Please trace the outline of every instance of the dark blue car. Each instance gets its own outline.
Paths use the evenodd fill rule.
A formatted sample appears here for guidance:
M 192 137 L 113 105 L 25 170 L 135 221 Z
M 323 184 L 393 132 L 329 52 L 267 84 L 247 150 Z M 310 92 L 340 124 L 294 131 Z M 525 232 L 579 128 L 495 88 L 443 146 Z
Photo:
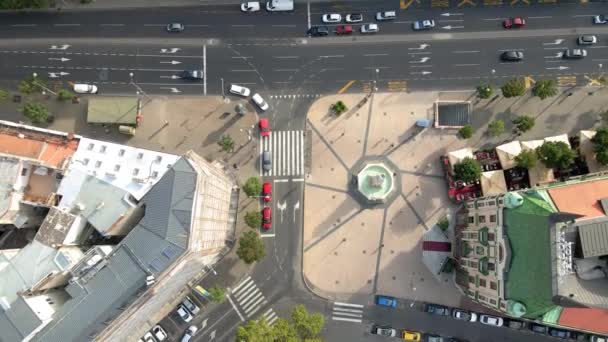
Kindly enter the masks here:
M 397 299 L 393 297 L 381 295 L 376 295 L 375 298 L 375 304 L 381 306 L 389 307 L 392 308 L 396 308 L 397 304 Z

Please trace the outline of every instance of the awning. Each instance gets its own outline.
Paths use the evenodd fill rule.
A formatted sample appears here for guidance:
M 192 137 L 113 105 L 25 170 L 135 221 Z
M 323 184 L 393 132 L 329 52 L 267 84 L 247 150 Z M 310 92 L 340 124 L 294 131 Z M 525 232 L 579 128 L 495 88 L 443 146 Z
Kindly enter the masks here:
M 495 195 L 501 194 L 507 192 L 507 188 L 505 179 L 504 174 L 502 170 L 498 170 L 492 171 L 483 172 L 481 176 L 481 183 L 482 191 L 484 196 Z
M 499 159 L 501 163 L 503 169 L 508 169 L 512 168 L 516 166 L 515 157 L 522 151 L 522 147 L 519 141 L 513 141 L 496 147 L 496 151 Z
M 452 167 L 456 164 L 460 162 L 465 158 L 467 157 L 475 159 L 474 158 L 473 153 L 473 149 L 471 148 L 464 148 L 459 150 L 453 151 L 448 153 L 448 158 Z

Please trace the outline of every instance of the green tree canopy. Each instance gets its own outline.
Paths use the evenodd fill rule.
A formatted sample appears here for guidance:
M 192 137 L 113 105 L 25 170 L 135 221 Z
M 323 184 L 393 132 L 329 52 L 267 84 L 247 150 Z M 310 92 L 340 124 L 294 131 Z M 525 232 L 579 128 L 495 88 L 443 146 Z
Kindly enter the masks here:
M 318 336 L 325 323 L 324 316 L 318 313 L 309 313 L 303 305 L 296 305 L 291 314 L 291 320 L 287 320 L 282 318 L 277 319 L 271 327 L 264 319 L 248 321 L 245 325 L 239 327 L 237 331 L 236 342 L 323 342 L 323 340 Z
M 536 82 L 532 90 L 533 95 L 538 97 L 542 100 L 546 99 L 546 98 L 554 96 L 558 94 L 557 84 L 555 80 L 543 80 Z
M 6 10 L 7 9 L 26 9 L 30 8 L 34 9 L 47 8 L 49 7 L 49 0 L 0 0 L 0 9 Z
M 524 115 L 522 115 L 513 119 L 512 122 L 516 127 L 517 130 L 521 132 L 526 132 L 533 128 L 535 124 L 535 119 L 532 117 Z
M 269 326 L 267 322 L 263 319 L 259 320 L 250 320 L 244 325 L 238 327 L 236 337 L 236 342 L 272 342 L 276 341 L 273 327 Z
M 505 98 L 515 97 L 523 95 L 526 91 L 524 79 L 522 78 L 515 78 L 517 79 L 512 79 L 506 82 L 501 88 L 502 93 Z
M 39 103 L 34 103 L 30 102 L 21 107 L 20 110 L 26 118 L 35 124 L 40 124 L 46 122 L 49 118 L 50 114 L 48 110 L 43 104 Z
M 230 135 L 222 135 L 218 143 L 222 150 L 226 152 L 232 152 L 234 149 L 235 142 L 234 141 Z
M 529 169 L 533 168 L 536 164 L 537 160 L 537 156 L 535 151 L 531 150 L 523 150 L 514 159 L 517 166 L 524 168 Z
M 472 126 L 467 124 L 468 125 L 463 126 L 459 131 L 459 135 L 464 139 L 469 139 L 474 134 L 474 130 Z
M 265 246 L 263 242 L 257 233 L 253 231 L 246 231 L 243 235 L 239 240 L 239 246 L 236 252 L 237 256 L 247 264 L 250 264 L 257 261 L 261 260 L 266 254 L 265 250 Z
M 595 135 L 591 140 L 593 144 L 593 150 L 596 154 L 596 160 L 602 165 L 608 165 L 608 127 L 603 127 L 598 129 Z
M 558 142 L 552 142 L 548 141 L 543 143 L 540 147 L 536 148 L 537 157 L 543 164 L 549 168 L 565 169 L 571 165 L 574 161 L 576 154 L 566 143 L 560 141 Z
M 221 303 L 225 301 L 225 290 L 222 288 L 216 286 L 209 289 L 208 291 L 210 295 L 211 300 L 214 302 Z
M 250 177 L 243 186 L 243 190 L 249 197 L 254 196 L 259 196 L 262 190 L 262 185 L 260 179 L 257 177 Z
M 493 121 L 488 125 L 488 132 L 490 135 L 495 137 L 501 135 L 505 130 L 505 125 L 504 121 L 500 119 L 497 119 Z
M 254 210 L 256 211 L 249 211 L 245 213 L 244 220 L 247 225 L 252 228 L 258 228 L 261 226 L 262 222 L 262 215 L 260 211 L 258 210 Z
M 72 98 L 74 94 L 70 91 L 66 89 L 60 89 L 57 93 L 57 100 L 62 101 L 66 101 Z
M 291 317 L 292 323 L 299 337 L 304 340 L 315 338 L 319 334 L 325 323 L 324 316 L 319 313 L 310 314 L 307 310 L 305 306 L 300 304 L 293 309 Z
M 9 92 L 3 89 L 0 89 L 0 102 L 4 101 L 8 99 L 10 95 Z
M 461 180 L 465 182 L 471 182 L 475 181 L 479 179 L 481 175 L 481 167 L 479 163 L 474 159 L 469 157 L 465 157 L 462 161 L 458 163 L 453 166 L 454 171 L 454 175 L 457 180 Z
M 479 98 L 486 99 L 491 97 L 494 91 L 492 85 L 488 84 L 482 84 L 478 86 L 477 87 L 477 95 Z

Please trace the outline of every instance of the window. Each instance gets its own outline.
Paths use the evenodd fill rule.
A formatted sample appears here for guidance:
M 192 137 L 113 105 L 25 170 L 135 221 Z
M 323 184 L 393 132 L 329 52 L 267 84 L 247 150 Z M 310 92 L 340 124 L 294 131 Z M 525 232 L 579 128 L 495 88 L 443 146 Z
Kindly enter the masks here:
M 125 152 L 125 151 L 124 149 L 120 149 L 118 154 L 120 157 L 124 156 Z
M 139 153 L 138 154 L 137 159 L 143 159 L 143 155 L 145 155 L 141 152 Z
M 106 145 L 102 145 L 100 149 L 100 151 L 101 153 L 105 153 L 107 149 Z
M 121 166 L 122 165 L 116 164 L 114 168 L 114 171 L 117 172 L 120 170 Z
M 158 177 L 158 173 L 157 171 L 153 171 L 151 175 L 152 178 L 156 178 Z
M 495 223 L 497 219 L 497 216 L 495 215 L 490 215 L 490 222 Z
M 481 215 L 478 217 L 479 223 L 485 223 L 486 221 L 486 217 L 485 215 Z
M 488 233 L 488 241 L 495 241 L 495 234 L 493 233 Z
M 495 264 L 491 262 L 488 262 L 488 270 L 491 271 L 495 271 Z
M 88 148 L 87 146 L 87 150 L 93 150 L 94 146 L 94 144 L 93 143 L 89 143 Z
M 473 224 L 475 221 L 474 216 L 469 216 L 468 219 L 468 223 Z
M 482 287 L 486 287 L 486 280 L 482 278 L 480 278 L 479 281 L 479 286 Z
M 495 305 L 497 304 L 497 301 L 495 299 L 491 299 L 489 300 L 490 304 Z
M 137 176 L 139 172 L 139 170 L 140 169 L 136 168 L 133 170 L 133 176 Z
M 468 276 L 469 283 L 475 283 L 475 277 L 471 276 Z
M 475 291 L 474 293 L 472 290 L 467 290 L 467 294 L 472 297 L 476 296 L 475 295 Z
M 477 202 L 477 207 L 480 208 L 485 206 L 485 203 L 483 202 L 479 202 L 478 204 Z
M 479 255 L 484 255 L 485 253 L 484 247 L 482 246 L 476 246 L 475 251 L 476 249 L 476 254 Z
M 160 163 L 162 160 L 162 156 L 157 156 L 155 161 L 158 163 Z
M 481 301 L 486 301 L 487 299 L 486 297 L 480 294 L 478 296 L 478 300 Z
M 86 165 L 84 166 L 88 165 L 89 161 L 88 157 L 87 159 L 86 157 L 83 161 L 83 165 Z
M 475 268 L 477 268 L 478 264 L 476 261 L 469 261 L 469 266 Z
M 97 168 L 98 168 L 102 165 L 102 161 L 96 161 L 95 166 Z
M 498 204 L 501 205 L 503 204 L 503 200 L 501 198 L 499 201 L 498 199 Z
M 496 205 L 496 201 L 492 200 L 487 202 L 488 206 L 494 206 Z
M 490 284 L 490 289 L 495 290 L 497 290 L 497 283 L 493 281 L 491 281 Z
M 21 176 L 26 176 L 28 171 L 28 170 L 27 168 L 23 168 L 21 172 Z

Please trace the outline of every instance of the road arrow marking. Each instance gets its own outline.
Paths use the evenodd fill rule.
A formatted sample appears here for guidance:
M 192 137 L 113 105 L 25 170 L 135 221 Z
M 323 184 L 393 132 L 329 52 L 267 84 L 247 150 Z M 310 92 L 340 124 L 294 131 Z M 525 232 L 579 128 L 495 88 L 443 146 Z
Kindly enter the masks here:
M 70 61 L 70 59 L 62 57 L 63 58 L 48 58 L 48 60 L 57 60 L 63 62 Z
M 166 89 L 170 90 L 171 93 L 180 93 L 182 92 L 178 89 L 174 87 L 160 87 L 160 89 Z
M 176 79 L 180 78 L 180 77 L 176 75 L 171 75 L 173 76 L 160 76 L 160 78 L 165 78 Z
M 279 209 L 281 213 L 280 220 L 281 224 L 283 222 L 284 212 L 287 206 L 287 204 L 285 200 L 284 202 L 280 202 L 277 204 L 277 208 Z
M 206 318 L 202 323 L 201 330 L 203 330 L 207 325 L 208 318 Z
M 51 49 L 56 50 L 64 50 L 68 49 L 71 45 L 65 44 L 63 45 L 61 45 L 61 47 L 56 46 L 58 45 L 53 45 L 49 48 Z
M 418 61 L 411 61 L 408 63 L 424 63 L 428 61 L 429 59 L 430 61 L 430 57 L 423 57 Z
M 162 53 L 175 53 L 181 50 L 182 49 L 178 48 L 165 49 L 164 48 L 159 51 Z
M 54 72 L 48 72 L 50 78 L 57 78 L 61 76 L 65 76 L 70 74 L 66 72 L 58 72 L 60 73 Z
M 461 29 L 465 27 L 463 26 L 456 26 L 446 25 L 448 26 L 444 26 L 441 28 L 449 30 L 454 29 Z
M 560 58 L 564 57 L 563 56 L 563 52 L 559 52 L 557 53 L 553 56 L 544 56 L 545 59 Z
M 558 67 L 553 67 L 545 68 L 548 70 L 565 70 L 570 68 L 566 66 L 560 66 Z
M 212 340 L 214 339 L 216 335 L 216 331 L 214 330 L 210 333 L 209 337 L 211 341 Z
M 422 50 L 430 46 L 429 44 L 422 44 L 417 48 L 408 48 L 408 50 Z
M 182 62 L 173 60 L 171 61 L 160 61 L 161 64 L 173 64 L 171 65 L 182 64 L 180 63 Z
M 563 43 L 564 39 L 557 39 L 553 42 L 549 43 L 543 43 L 543 45 L 558 45 L 562 43 Z
M 442 13 L 441 16 L 447 16 L 445 17 L 454 16 L 461 16 L 465 14 L 461 13 Z
M 300 203 L 299 201 L 294 205 L 294 209 L 293 218 L 294 224 L 296 221 L 296 213 L 297 211 L 300 207 Z
M 433 72 L 427 71 L 423 71 L 419 72 L 410 72 L 410 74 L 414 75 L 419 74 L 424 75 L 428 75 L 432 73 Z

